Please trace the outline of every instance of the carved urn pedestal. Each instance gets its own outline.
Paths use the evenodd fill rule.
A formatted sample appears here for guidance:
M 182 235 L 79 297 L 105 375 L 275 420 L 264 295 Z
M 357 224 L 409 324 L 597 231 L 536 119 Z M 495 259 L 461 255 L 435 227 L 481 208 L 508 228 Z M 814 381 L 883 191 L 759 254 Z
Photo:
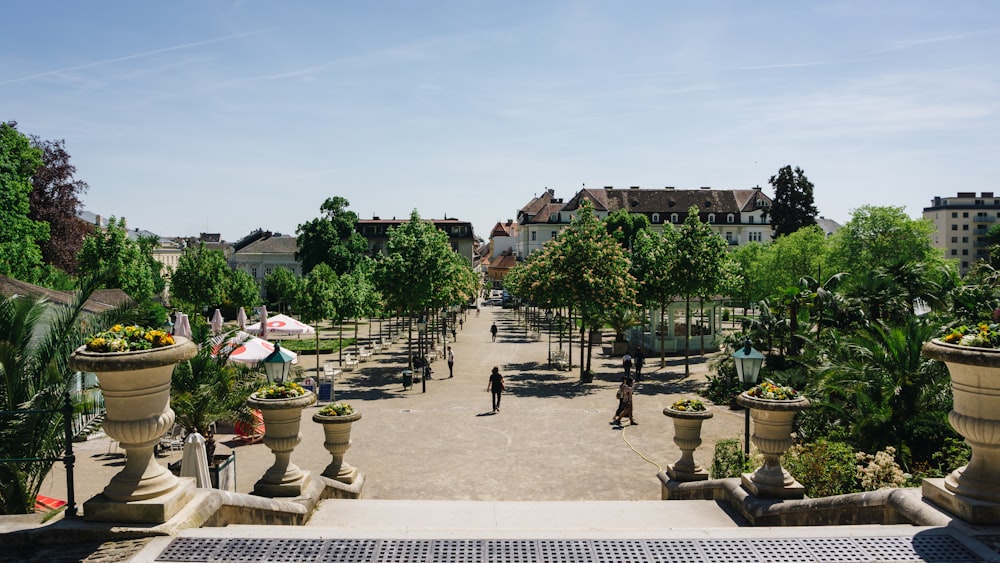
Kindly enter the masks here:
M 686 482 L 707 480 L 709 476 L 708 471 L 695 461 L 693 456 L 694 452 L 702 443 L 701 436 L 702 423 L 707 419 L 713 417 L 713 413 L 709 410 L 697 411 L 682 411 L 667 407 L 663 409 L 663 414 L 673 419 L 675 431 L 673 441 L 682 451 L 681 458 L 674 463 L 669 465 L 666 472 L 671 480 Z
M 250 407 L 261 411 L 265 426 L 263 441 L 275 456 L 275 462 L 255 484 L 253 493 L 260 496 L 272 497 L 295 497 L 301 495 L 310 476 L 309 471 L 303 471 L 289 459 L 294 449 L 301 441 L 300 425 L 303 408 L 316 402 L 316 395 L 309 391 L 299 397 L 267 399 L 258 397 L 254 392 L 246 402 Z
M 791 446 L 793 442 L 791 436 L 793 420 L 796 413 L 809 407 L 809 400 L 803 397 L 790 400 L 763 399 L 751 396 L 744 392 L 738 396 L 737 403 L 750 409 L 750 416 L 754 423 L 753 427 L 752 442 L 764 456 L 764 464 L 755 471 L 741 476 L 742 485 L 755 496 L 762 498 L 795 499 L 804 498 L 805 488 L 780 465 L 780 458 Z

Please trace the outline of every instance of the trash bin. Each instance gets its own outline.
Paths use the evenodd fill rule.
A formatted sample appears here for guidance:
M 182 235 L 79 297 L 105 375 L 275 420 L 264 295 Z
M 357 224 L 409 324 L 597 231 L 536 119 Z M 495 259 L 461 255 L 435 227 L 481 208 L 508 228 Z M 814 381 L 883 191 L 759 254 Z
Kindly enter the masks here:
M 413 372 L 410 370 L 403 370 L 402 372 L 403 386 L 404 390 L 411 389 L 413 385 Z

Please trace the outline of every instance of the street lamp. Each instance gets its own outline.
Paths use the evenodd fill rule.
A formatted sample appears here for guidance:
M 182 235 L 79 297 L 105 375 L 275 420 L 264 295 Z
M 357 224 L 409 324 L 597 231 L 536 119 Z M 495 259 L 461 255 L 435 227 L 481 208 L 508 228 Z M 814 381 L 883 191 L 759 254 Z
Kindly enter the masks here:
M 550 368 L 552 363 L 551 347 L 552 341 L 552 333 L 551 333 L 553 314 L 551 309 L 547 309 L 545 315 L 547 323 L 548 333 L 548 361 Z
M 562 351 L 563 327 L 563 318 L 559 310 L 556 315 L 559 333 L 559 351 Z
M 427 327 L 427 321 L 425 317 L 421 316 L 417 322 L 418 338 L 418 351 L 420 355 L 422 363 L 421 368 L 422 372 L 421 374 L 422 392 L 426 393 L 427 365 L 427 358 L 423 351 L 423 343 L 424 337 Z
M 294 356 L 289 351 L 282 349 L 279 342 L 275 342 L 275 350 L 262 361 L 267 378 L 270 383 L 284 383 L 287 379 L 290 371 L 290 367 Z
M 752 347 L 751 339 L 747 337 L 742 348 L 737 350 L 732 356 L 744 391 L 748 389 L 756 383 L 764 358 L 762 354 Z M 749 457 L 750 415 L 750 409 L 745 407 L 745 455 Z

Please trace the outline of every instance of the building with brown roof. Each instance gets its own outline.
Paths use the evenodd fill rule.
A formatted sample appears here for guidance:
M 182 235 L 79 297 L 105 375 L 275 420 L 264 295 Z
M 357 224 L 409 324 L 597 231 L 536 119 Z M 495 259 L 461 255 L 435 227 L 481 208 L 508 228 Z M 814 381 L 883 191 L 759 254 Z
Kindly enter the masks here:
M 518 255 L 522 258 L 541 248 L 545 241 L 557 238 L 559 231 L 568 226 L 585 199 L 593 204 L 597 216 L 602 219 L 619 209 L 646 216 L 654 230 L 662 230 L 667 223 L 677 227 L 685 220 L 691 207 L 698 206 L 700 220 L 708 224 L 731 245 L 770 241 L 773 236 L 768 214 L 773 201 L 758 187 L 747 189 L 717 190 L 705 187 L 698 189 L 677 189 L 673 188 L 641 189 L 637 186 L 625 189 L 606 187 L 602 189 L 582 189 L 566 202 L 554 197 L 554 190 L 548 189 L 540 196 L 534 198 L 518 212 L 517 247 Z
M 277 268 L 282 267 L 290 271 L 297 277 L 302 275 L 301 264 L 296 260 L 297 242 L 297 237 L 267 231 L 255 231 L 250 238 L 246 237 L 234 245 L 234 250 L 229 261 L 232 269 L 247 272 L 257 282 L 262 292 L 265 277 Z
M 449 236 L 449 243 L 453 250 L 468 260 L 470 266 L 474 264 L 474 251 L 477 246 L 471 222 L 446 217 L 445 219 L 425 219 L 444 232 Z M 371 219 L 359 219 L 356 225 L 356 231 L 366 238 L 368 242 L 370 255 L 384 254 L 389 239 L 388 230 L 410 221 L 409 218 L 403 219 L 382 219 L 376 216 Z
M 5 297 L 24 296 L 45 300 L 62 305 L 70 305 L 76 297 L 73 292 L 53 290 L 5 276 L 0 275 L 0 295 Z M 83 308 L 84 312 L 94 314 L 105 312 L 132 300 L 125 292 L 119 289 L 101 289 L 93 292 L 90 297 L 85 303 Z

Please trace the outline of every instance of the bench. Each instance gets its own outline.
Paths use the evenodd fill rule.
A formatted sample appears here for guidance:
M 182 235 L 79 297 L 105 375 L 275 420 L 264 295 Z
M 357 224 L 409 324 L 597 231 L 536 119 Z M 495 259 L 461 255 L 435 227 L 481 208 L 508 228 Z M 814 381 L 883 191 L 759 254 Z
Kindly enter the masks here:
M 379 341 L 374 341 L 372 345 L 373 351 L 373 353 L 380 353 L 382 350 L 382 343 Z
M 558 351 L 553 353 L 552 358 L 552 363 L 560 370 L 568 370 L 570 367 L 569 359 L 565 351 Z
M 372 352 L 364 346 L 360 346 L 358 353 L 359 357 L 359 361 L 365 362 L 370 360 L 372 356 Z
M 345 369 L 349 370 L 353 370 L 359 366 L 359 360 L 355 358 L 352 354 L 349 353 L 344 355 L 343 365 Z

